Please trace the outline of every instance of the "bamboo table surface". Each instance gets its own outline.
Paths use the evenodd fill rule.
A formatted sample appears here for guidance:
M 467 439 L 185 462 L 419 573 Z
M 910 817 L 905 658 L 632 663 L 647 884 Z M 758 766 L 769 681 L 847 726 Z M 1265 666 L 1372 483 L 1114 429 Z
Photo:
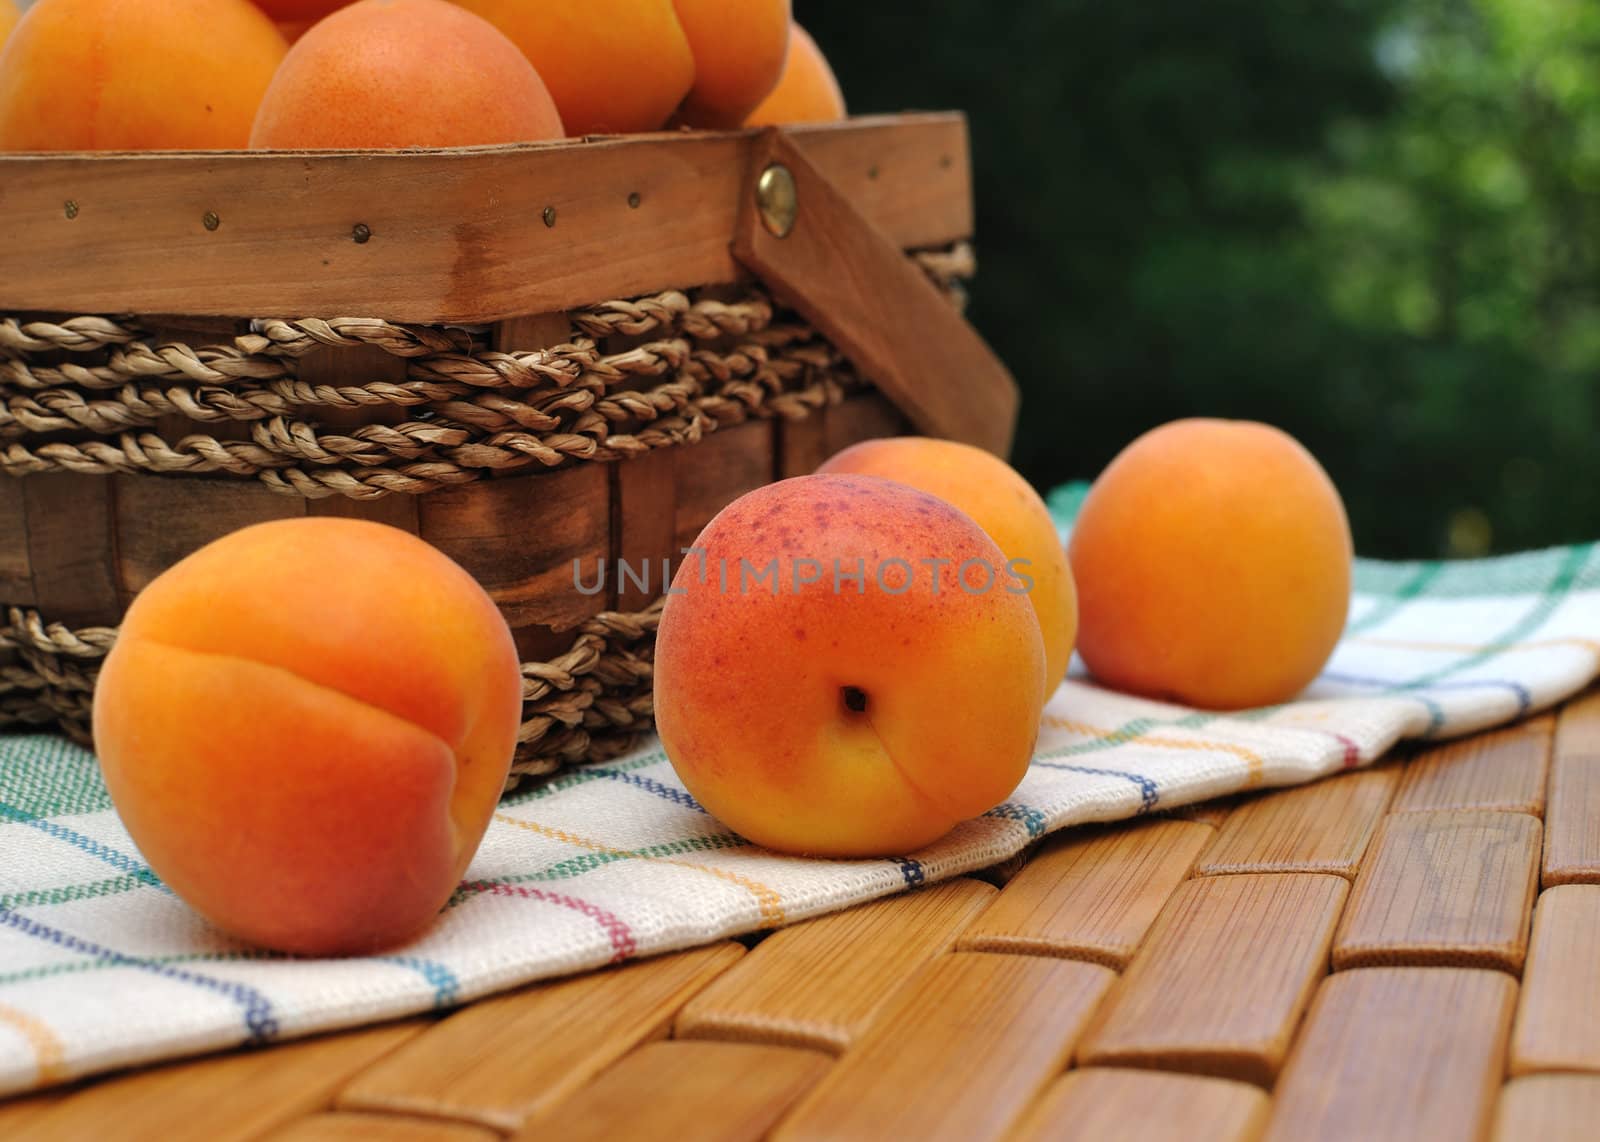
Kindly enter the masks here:
M 755 937 L 526 988 L 445 1015 L 126 1074 L 0 1105 L 0 1136 L 12 1141 L 83 1138 L 303 1142 L 526 1139 L 948 1139 L 1243 1140 L 1589 1140 L 1600 1122 L 1600 691 L 1555 713 L 1455 743 L 1406 750 L 1379 766 L 1316 783 L 1108 827 L 1070 830 L 1004 867 Z

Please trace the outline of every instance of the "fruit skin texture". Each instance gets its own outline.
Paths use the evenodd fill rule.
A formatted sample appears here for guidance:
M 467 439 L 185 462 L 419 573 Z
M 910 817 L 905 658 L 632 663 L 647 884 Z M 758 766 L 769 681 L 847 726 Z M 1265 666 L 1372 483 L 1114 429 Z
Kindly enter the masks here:
M 1009 559 L 1027 559 L 1030 565 L 1020 568 L 1034 581 L 1028 596 L 1038 618 L 1046 651 L 1046 694 L 1053 694 L 1064 677 L 1070 661 L 1078 626 L 1077 593 L 1067 556 L 1046 505 L 1030 485 L 1008 464 L 982 449 L 956 442 L 925 438 L 907 437 L 864 441 L 835 455 L 818 470 L 823 473 L 852 473 L 890 478 L 941 498 L 973 518 Z
M 1100 476 L 1083 504 L 1068 547 L 1080 599 L 1079 653 L 1097 678 L 1115 688 L 1210 709 L 1240 709 L 1279 703 L 1295 696 L 1316 677 L 1333 651 L 1346 623 L 1352 579 L 1353 544 L 1344 506 L 1332 481 L 1308 451 L 1285 432 L 1259 423 L 1196 419 L 1167 423 L 1132 442 Z
M 559 138 L 566 132 L 542 78 L 510 41 L 487 22 L 446 0 L 361 0 L 312 26 L 291 49 L 261 103 L 250 139 L 251 147 L 288 149 L 446 147 L 513 143 Z
M 394 946 L 426 929 L 455 888 L 492 817 L 509 768 L 521 713 L 521 670 L 507 626 L 485 592 L 456 564 L 414 536 L 382 525 L 334 518 L 305 518 L 248 527 L 202 549 L 162 574 L 136 598 L 100 677 L 94 707 L 95 741 L 108 789 L 129 832 L 154 870 L 181 898 L 219 927 L 254 944 L 308 956 L 362 953 Z
M 694 127 L 730 129 L 742 126 L 747 118 L 776 87 L 785 67 L 792 23 L 790 0 L 673 0 L 692 52 L 695 66 L 694 84 L 680 112 L 683 122 Z
M 768 126 L 798 123 L 840 121 L 847 117 L 846 101 L 833 70 L 812 37 L 797 23 L 791 26 L 790 45 L 784 70 L 777 86 L 747 119 L 746 126 Z
M 246 146 L 256 109 L 287 47 L 272 21 L 247 0 L 41 0 L 26 13 L 0 53 L 0 151 L 238 149 Z
M 550 90 L 569 134 L 574 136 L 645 132 L 661 130 L 691 88 L 696 70 L 689 45 L 670 0 L 609 0 L 604 5 L 588 0 L 456 0 L 461 6 L 489 20 L 517 45 L 538 70 Z
M 0 0 L 0 48 L 4 45 L 10 33 L 20 18 L 21 12 L 13 0 Z
M 1024 776 L 1036 738 L 1044 694 L 1044 651 L 1037 624 L 1024 595 L 1007 593 L 998 581 L 987 593 L 968 593 L 955 584 L 956 568 L 974 557 L 1003 570 L 1004 556 L 972 520 L 942 500 L 893 482 L 865 476 L 818 475 L 785 480 L 748 494 L 717 515 L 696 541 L 705 559 L 686 558 L 675 577 L 657 639 L 655 709 L 662 742 L 683 784 L 707 810 L 752 842 L 790 853 L 845 857 L 912 852 L 1005 799 Z M 776 596 L 766 581 L 740 593 L 740 559 L 759 571 L 776 558 L 783 585 Z M 865 594 L 843 577 L 835 594 L 834 559 L 848 574 L 859 558 L 866 564 Z M 892 566 L 883 591 L 875 570 L 888 558 L 905 559 L 915 570 L 908 584 Z M 937 596 L 925 558 L 949 558 Z M 793 586 L 813 570 L 801 560 L 819 560 L 821 581 Z M 846 687 L 859 688 L 863 711 L 849 708 Z M 720 589 L 721 560 L 727 560 L 729 590 Z

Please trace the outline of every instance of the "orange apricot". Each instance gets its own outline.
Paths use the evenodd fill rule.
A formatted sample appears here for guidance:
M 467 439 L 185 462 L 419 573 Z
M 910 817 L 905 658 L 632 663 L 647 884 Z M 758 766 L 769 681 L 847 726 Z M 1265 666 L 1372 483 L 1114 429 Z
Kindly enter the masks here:
M 1204 708 L 1235 709 L 1275 704 L 1292 698 L 1318 675 L 1341 636 L 1347 618 L 1352 578 L 1352 539 L 1342 500 L 1328 475 L 1304 447 L 1274 426 L 1195 418 L 1171 423 L 1141 436 L 1117 456 L 1093 485 L 1074 527 L 1068 549 L 1081 603 L 1078 650 L 1091 672 L 1111 687 Z
M 21 17 L 21 11 L 13 0 L 0 0 L 0 48 L 4 45 L 12 30 Z
M 196 552 L 162 574 L 134 600 L 99 680 L 94 707 L 95 742 L 113 804 L 150 865 L 179 896 L 219 927 L 245 940 L 282 951 L 314 955 L 367 952 L 399 944 L 427 927 L 456 886 L 489 824 L 509 769 L 521 712 L 521 671 L 509 629 L 484 590 L 448 558 L 413 535 L 383 525 L 335 518 L 301 518 L 242 529 Z
M 908 852 L 937 840 L 959 822 L 991 809 L 1013 791 L 1027 770 L 1044 700 L 1044 648 L 1037 620 L 998 547 L 969 516 L 944 501 L 895 481 L 871 476 L 820 474 L 770 484 L 735 501 L 705 528 L 675 578 L 661 621 L 655 656 L 655 712 L 663 746 L 683 783 L 707 810 L 746 838 L 780 851 L 827 856 L 883 856 Z
M 790 0 L 673 0 L 694 55 L 695 82 L 679 114 L 689 126 L 727 129 L 742 126 L 747 118 L 776 87 L 785 67 L 792 23 Z
M 562 121 L 540 76 L 515 45 L 486 20 L 445 0 L 361 0 L 317 22 L 290 50 L 261 103 L 250 139 L 251 147 L 285 149 L 447 147 L 524 142 L 562 137 Z
M 259 103 L 287 48 L 272 21 L 247 0 L 39 0 L 19 23 L 0 57 L 0 151 L 197 149 L 244 148 Z
M 517 45 L 543 76 L 570 135 L 642 133 L 662 128 L 689 91 L 695 75 L 694 57 L 670 0 L 612 0 L 604 5 L 588 0 L 543 0 L 535 5 L 522 0 L 456 0 L 460 5 L 488 19 Z
M 1003 460 L 972 445 L 928 438 L 908 437 L 870 440 L 849 447 L 828 460 L 818 472 L 878 476 L 900 482 L 943 499 L 974 519 L 1026 578 L 1028 596 L 1038 618 L 1046 652 L 1046 694 L 1053 694 L 1065 676 L 1074 646 L 1078 623 L 1076 590 L 1065 551 L 1047 507 L 1033 487 Z
M 813 38 L 796 22 L 791 29 L 790 45 L 784 71 L 777 86 L 746 120 L 747 126 L 767 126 L 809 122 L 830 122 L 847 118 L 845 99 L 833 70 Z

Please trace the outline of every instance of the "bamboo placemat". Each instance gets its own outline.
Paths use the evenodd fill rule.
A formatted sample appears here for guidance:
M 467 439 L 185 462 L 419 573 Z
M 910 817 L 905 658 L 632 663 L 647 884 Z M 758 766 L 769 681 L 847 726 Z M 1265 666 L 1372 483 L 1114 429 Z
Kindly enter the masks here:
M 1058 836 L 1009 865 L 751 938 L 526 988 L 447 1015 L 134 1073 L 0 1105 L 0 1137 L 24 1141 L 94 1137 L 161 1140 L 548 1139 L 1094 1139 L 1268 1139 L 1589 1140 L 1600 1117 L 1600 721 L 1600 691 L 1559 712 L 1306 786 Z

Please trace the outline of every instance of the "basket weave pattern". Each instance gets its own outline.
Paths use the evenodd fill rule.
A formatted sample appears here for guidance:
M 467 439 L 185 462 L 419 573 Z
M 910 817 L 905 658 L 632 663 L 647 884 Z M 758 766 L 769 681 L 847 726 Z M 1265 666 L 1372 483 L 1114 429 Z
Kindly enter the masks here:
M 361 318 L 253 321 L 231 341 L 199 347 L 152 338 L 140 320 L 89 316 L 40 321 L 0 315 L 0 473 L 18 478 L 51 471 L 101 475 L 136 473 L 254 480 L 287 497 L 371 500 L 395 494 L 413 495 L 521 472 L 631 459 L 657 449 L 695 443 L 714 431 L 755 418 L 799 420 L 866 385 L 831 344 L 755 286 L 734 291 L 669 292 L 596 305 L 568 315 L 571 337 L 559 345 L 523 351 L 497 351 L 484 328 L 406 325 Z M 637 613 L 602 612 L 575 629 L 565 654 L 523 666 L 525 708 L 514 772 L 520 778 L 618 754 L 652 725 L 651 670 L 660 601 Z M 88 740 L 94 677 L 117 632 L 106 625 L 75 630 L 0 598 L 0 728 L 56 726 L 80 741 Z M 301 364 L 318 350 L 360 346 L 404 360 L 404 377 L 326 384 L 301 375 Z M 959 305 L 974 264 L 970 246 L 915 254 L 924 271 Z

